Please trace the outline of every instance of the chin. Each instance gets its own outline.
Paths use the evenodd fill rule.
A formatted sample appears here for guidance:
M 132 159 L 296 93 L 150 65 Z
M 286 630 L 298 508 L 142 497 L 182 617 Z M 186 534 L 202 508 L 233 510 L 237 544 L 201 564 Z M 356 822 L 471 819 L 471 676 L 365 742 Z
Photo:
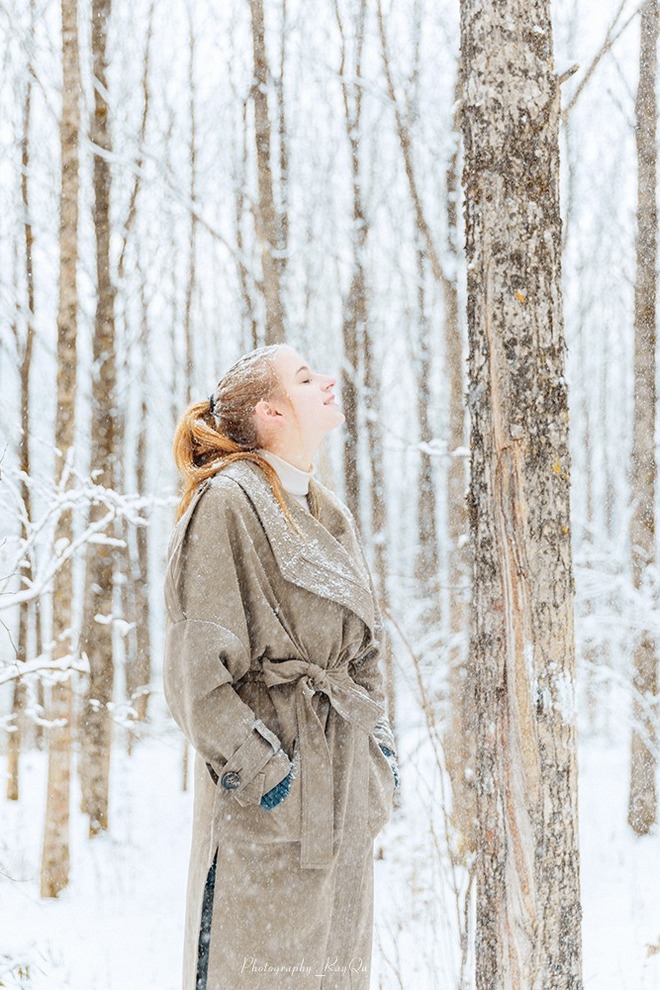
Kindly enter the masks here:
M 335 407 L 335 414 L 332 418 L 328 417 L 322 428 L 325 433 L 330 432 L 344 423 L 346 417 L 339 408 Z

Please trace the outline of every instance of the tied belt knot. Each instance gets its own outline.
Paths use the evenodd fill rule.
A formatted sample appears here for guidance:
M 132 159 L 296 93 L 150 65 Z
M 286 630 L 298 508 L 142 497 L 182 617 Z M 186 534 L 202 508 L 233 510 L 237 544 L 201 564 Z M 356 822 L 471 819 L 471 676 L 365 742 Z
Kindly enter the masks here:
M 301 785 L 301 868 L 323 868 L 332 861 L 334 832 L 334 792 L 331 759 L 324 728 L 313 707 L 312 700 L 315 693 L 325 694 L 330 704 L 343 719 L 370 733 L 384 712 L 383 708 L 376 702 L 351 678 L 346 665 L 326 668 L 307 660 L 292 659 L 276 662 L 263 660 L 263 678 L 268 688 L 295 682 L 295 707 L 299 745 Z

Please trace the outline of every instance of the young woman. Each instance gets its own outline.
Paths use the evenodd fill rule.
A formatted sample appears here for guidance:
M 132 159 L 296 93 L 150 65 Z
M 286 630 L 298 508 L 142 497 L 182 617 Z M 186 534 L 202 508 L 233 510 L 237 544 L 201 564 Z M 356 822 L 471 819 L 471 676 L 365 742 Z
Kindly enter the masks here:
M 209 400 L 189 407 L 177 427 L 173 452 L 185 486 L 170 546 L 166 582 L 167 632 L 164 671 L 165 695 L 172 714 L 196 751 L 193 835 L 189 874 L 184 962 L 184 990 L 368 990 L 373 922 L 372 841 L 390 816 L 397 778 L 395 748 L 386 715 L 379 658 L 384 647 L 382 627 L 363 551 L 349 509 L 314 477 L 313 457 L 322 438 L 345 420 L 334 397 L 335 379 L 312 371 L 293 347 L 279 345 L 250 352 L 225 374 Z

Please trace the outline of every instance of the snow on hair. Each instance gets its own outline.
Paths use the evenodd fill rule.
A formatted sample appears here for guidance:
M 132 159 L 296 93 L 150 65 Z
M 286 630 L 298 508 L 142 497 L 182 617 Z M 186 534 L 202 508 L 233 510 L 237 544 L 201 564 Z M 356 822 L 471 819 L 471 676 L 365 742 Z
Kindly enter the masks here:
M 240 358 L 225 372 L 212 394 L 212 413 L 220 433 L 232 440 L 243 449 L 255 449 L 260 445 L 253 413 L 256 405 L 260 400 L 270 398 L 282 392 L 281 382 L 272 360 L 281 344 L 258 347 Z
M 289 522 L 300 533 L 286 506 L 277 474 L 270 464 L 255 451 L 260 446 L 253 409 L 259 401 L 285 393 L 272 359 L 280 345 L 268 345 L 253 350 L 236 361 L 223 376 L 209 399 L 191 405 L 184 412 L 176 428 L 173 445 L 174 458 L 183 482 L 181 499 L 175 518 L 180 519 L 189 504 L 198 485 L 235 460 L 251 460 L 265 471 L 275 496 Z

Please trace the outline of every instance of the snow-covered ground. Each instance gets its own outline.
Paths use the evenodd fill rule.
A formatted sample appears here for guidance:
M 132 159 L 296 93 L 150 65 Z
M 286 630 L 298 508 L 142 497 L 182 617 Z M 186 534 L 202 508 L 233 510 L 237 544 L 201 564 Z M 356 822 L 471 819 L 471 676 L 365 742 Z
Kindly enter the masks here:
M 43 753 L 27 753 L 22 766 L 22 801 L 13 803 L 0 799 L 0 986 L 25 990 L 180 990 L 181 940 L 192 796 L 181 791 L 181 741 L 170 727 L 159 735 L 142 739 L 129 758 L 120 738 L 114 752 L 111 832 L 91 841 L 86 838 L 86 820 L 75 810 L 73 817 L 71 885 L 56 902 L 39 899 L 38 879 L 46 765 Z M 660 986 L 660 953 L 652 949 L 660 943 L 660 841 L 658 835 L 635 839 L 625 824 L 627 774 L 625 749 L 590 740 L 580 747 L 580 797 L 585 990 L 658 990 Z M 457 909 L 452 874 L 443 855 L 444 829 L 437 787 L 417 774 L 416 767 L 429 764 L 430 756 L 422 731 L 409 726 L 402 756 L 405 788 L 403 806 L 381 836 L 376 848 L 376 927 L 373 990 L 454 990 L 460 955 L 455 936 Z M 429 813 L 431 792 L 436 803 L 434 814 Z M 77 788 L 71 806 L 77 807 Z

